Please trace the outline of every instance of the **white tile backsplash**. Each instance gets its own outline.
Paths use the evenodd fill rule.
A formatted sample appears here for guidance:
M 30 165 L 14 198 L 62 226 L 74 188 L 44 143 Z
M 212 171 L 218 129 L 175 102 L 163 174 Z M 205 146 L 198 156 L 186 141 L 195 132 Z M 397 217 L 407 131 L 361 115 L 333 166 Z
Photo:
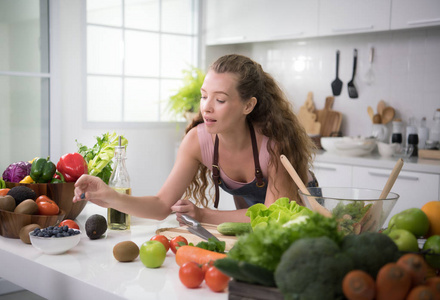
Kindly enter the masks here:
M 376 112 L 377 103 L 383 99 L 386 103 L 396 109 L 396 116 L 407 122 L 411 116 L 419 120 L 423 117 L 427 118 L 428 127 L 432 125 L 432 118 L 436 109 L 440 107 L 440 27 L 422 29 L 380 32 L 354 35 L 348 35 L 285 41 L 216 46 L 207 46 L 206 59 L 207 66 L 221 55 L 229 53 L 238 53 L 250 56 L 261 64 L 265 70 L 275 77 L 291 100 L 296 111 L 302 106 L 309 91 L 313 92 L 316 109 L 323 109 L 326 97 L 332 94 L 330 83 L 335 79 L 335 61 L 337 48 L 341 51 L 339 76 L 343 83 L 342 95 L 336 97 L 333 109 L 343 113 L 342 131 L 345 136 L 370 135 L 372 125 L 367 113 L 367 107 L 372 106 Z M 359 99 L 348 98 L 347 83 L 351 80 L 354 48 L 358 49 L 358 61 L 355 84 L 359 94 Z M 363 79 L 369 67 L 369 47 L 374 45 L 375 53 L 372 68 L 375 79 L 370 85 Z

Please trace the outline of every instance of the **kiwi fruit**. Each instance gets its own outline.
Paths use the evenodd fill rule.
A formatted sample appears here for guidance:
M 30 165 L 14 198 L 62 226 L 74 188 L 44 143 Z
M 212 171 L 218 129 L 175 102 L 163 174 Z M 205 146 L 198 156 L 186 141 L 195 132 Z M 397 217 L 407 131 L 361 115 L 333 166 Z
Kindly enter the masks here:
M 16 207 L 14 210 L 15 213 L 25 214 L 29 214 L 32 215 L 37 213 L 38 211 L 38 206 L 36 202 L 34 200 L 30 199 L 27 199 L 23 201 L 18 205 Z
M 88 218 L 85 224 L 86 233 L 89 238 L 93 240 L 98 239 L 106 232 L 107 228 L 107 223 L 106 218 L 102 216 L 103 215 L 95 214 Z
M 10 189 L 7 194 L 11 196 L 15 199 L 16 205 L 17 206 L 22 202 L 27 199 L 31 199 L 35 200 L 37 197 L 37 193 L 36 195 L 35 191 L 30 188 L 23 185 L 19 185 L 21 186 L 16 186 Z
M 134 260 L 138 257 L 139 253 L 139 247 L 132 241 L 124 241 L 115 245 L 113 249 L 113 254 L 116 260 L 120 262 L 130 262 Z
M 31 243 L 29 235 L 30 232 L 34 231 L 35 228 L 39 228 L 41 229 L 40 225 L 36 224 L 30 224 L 21 228 L 19 232 L 19 236 L 22 242 L 26 244 L 31 244 Z
M 16 204 L 15 200 L 12 196 L 8 195 L 4 196 L 0 196 L 0 209 L 3 210 L 11 212 L 13 212 L 16 206 Z

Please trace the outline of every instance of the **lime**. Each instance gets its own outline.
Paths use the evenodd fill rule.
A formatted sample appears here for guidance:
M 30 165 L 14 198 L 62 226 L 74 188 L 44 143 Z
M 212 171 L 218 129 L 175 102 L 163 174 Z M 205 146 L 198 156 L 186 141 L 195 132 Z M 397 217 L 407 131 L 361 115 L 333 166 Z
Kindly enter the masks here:
M 431 250 L 428 255 L 426 253 L 425 258 L 428 264 L 432 267 L 436 269 L 440 269 L 440 235 L 433 235 L 427 239 L 423 247 L 423 250 L 427 250 L 429 249 Z

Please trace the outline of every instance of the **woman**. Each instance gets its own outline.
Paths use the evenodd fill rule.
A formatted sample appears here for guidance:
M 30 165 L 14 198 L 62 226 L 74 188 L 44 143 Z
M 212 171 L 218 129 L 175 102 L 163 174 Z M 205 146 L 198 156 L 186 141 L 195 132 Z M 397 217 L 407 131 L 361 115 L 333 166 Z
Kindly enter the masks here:
M 272 77 L 262 69 L 260 65 L 247 57 L 239 55 L 227 55 L 218 59 L 209 69 L 201 89 L 200 112 L 188 127 L 178 152 L 175 164 L 168 178 L 156 196 L 133 197 L 115 192 L 97 177 L 84 175 L 75 184 L 75 195 L 73 201 L 87 200 L 104 207 L 110 207 L 135 216 L 161 220 L 175 211 L 179 223 L 181 214 L 186 214 L 204 223 L 218 224 L 224 222 L 248 222 L 249 218 L 245 216 L 247 206 L 257 203 L 263 203 L 268 206 L 281 197 L 287 197 L 302 204 L 297 187 L 281 164 L 279 158 L 282 153 L 288 158 L 304 182 L 311 182 L 312 178 L 308 171 L 314 146 L 292 110 L 289 102 Z M 238 210 L 222 211 L 207 208 L 209 202 L 206 193 L 212 174 L 216 188 L 215 207 L 218 203 L 218 186 L 233 194 Z M 195 199 L 195 204 L 189 200 Z

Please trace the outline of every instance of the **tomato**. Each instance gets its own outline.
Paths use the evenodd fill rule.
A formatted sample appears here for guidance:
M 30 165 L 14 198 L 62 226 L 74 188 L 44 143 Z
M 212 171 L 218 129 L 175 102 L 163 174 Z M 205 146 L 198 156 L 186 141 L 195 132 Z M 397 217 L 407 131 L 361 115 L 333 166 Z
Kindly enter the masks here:
M 193 262 L 187 262 L 180 267 L 179 272 L 179 276 L 180 280 L 182 283 L 184 285 L 188 288 L 196 288 L 200 286 L 204 279 L 204 274 L 201 267 L 197 264 Z
M 170 247 L 170 243 L 168 239 L 168 238 L 163 235 L 157 235 L 153 236 L 150 240 L 155 240 L 160 242 L 164 245 L 167 252 L 168 252 L 168 251 Z
M 185 237 L 180 236 L 179 236 L 172 238 L 170 241 L 170 247 L 173 253 L 175 254 L 177 251 L 177 249 L 182 245 L 179 245 L 179 242 L 183 242 L 186 245 L 188 245 L 188 242 Z
M 205 281 L 208 286 L 212 291 L 216 292 L 220 292 L 224 290 L 228 285 L 230 278 L 230 277 L 224 274 L 216 268 L 213 266 L 206 271 L 205 277 Z
M 203 264 L 201 268 L 202 268 L 203 273 L 206 274 L 206 272 L 210 267 L 214 265 L 214 261 L 211 261 L 208 263 Z
M 4 189 L 0 189 L 0 196 L 6 196 L 10 189 L 8 188 L 2 188 Z
M 44 195 L 40 195 L 36 200 L 36 201 L 38 208 L 38 214 L 41 215 L 57 215 L 59 212 L 59 208 L 57 204 L 52 200 L 46 196 Z
M 79 230 L 80 229 L 77 223 L 72 220 L 68 219 L 67 219 L 63 221 L 59 224 L 58 228 L 59 227 L 62 227 L 67 225 L 69 227 L 67 228 L 77 229 Z

